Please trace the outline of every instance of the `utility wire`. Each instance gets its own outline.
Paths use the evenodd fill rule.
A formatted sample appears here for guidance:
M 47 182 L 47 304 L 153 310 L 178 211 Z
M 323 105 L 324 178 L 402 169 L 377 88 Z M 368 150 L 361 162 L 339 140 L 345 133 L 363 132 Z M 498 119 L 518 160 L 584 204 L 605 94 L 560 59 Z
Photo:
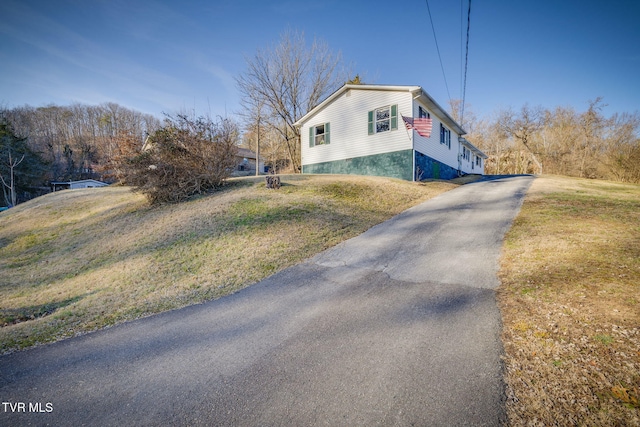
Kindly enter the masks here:
M 460 0 L 460 85 L 459 89 L 460 96 L 462 96 L 464 81 L 463 82 L 464 74 L 463 70 L 464 68 L 464 36 L 465 38 L 464 31 L 464 0 Z M 461 104 L 458 108 L 458 113 L 460 112 Z
M 460 0 L 460 96 L 462 100 L 462 91 L 464 75 L 463 69 L 464 71 L 464 0 Z M 460 108 L 458 108 L 459 113 Z
M 426 3 L 432 28 L 435 42 L 440 63 L 444 79 L 445 85 L 449 99 L 450 103 L 451 102 L 451 98 L 445 73 L 441 56 L 438 44 L 434 25 L 433 24 L 432 16 L 430 10 L 428 0 L 426 0 Z
M 468 62 L 469 44 L 470 24 L 470 20 L 471 0 L 469 0 L 468 7 L 467 23 L 466 44 L 465 64 L 464 69 L 464 78 L 463 91 L 461 111 L 461 121 L 460 125 L 463 126 L 464 120 L 464 112 L 466 96 L 466 86 L 467 78 Z

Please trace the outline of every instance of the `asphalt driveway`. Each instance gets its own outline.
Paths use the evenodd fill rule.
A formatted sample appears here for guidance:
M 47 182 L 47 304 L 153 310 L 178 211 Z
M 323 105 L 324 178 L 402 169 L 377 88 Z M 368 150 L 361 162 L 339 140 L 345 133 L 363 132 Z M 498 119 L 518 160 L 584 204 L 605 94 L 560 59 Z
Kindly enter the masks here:
M 501 360 L 500 315 L 495 302 L 496 275 L 502 239 L 513 220 L 533 177 L 499 177 L 463 186 L 413 208 L 363 234 L 229 297 L 139 320 L 77 338 L 0 357 L 0 425 L 100 425 L 331 426 L 412 425 L 445 426 L 466 425 L 499 425 L 505 418 Z

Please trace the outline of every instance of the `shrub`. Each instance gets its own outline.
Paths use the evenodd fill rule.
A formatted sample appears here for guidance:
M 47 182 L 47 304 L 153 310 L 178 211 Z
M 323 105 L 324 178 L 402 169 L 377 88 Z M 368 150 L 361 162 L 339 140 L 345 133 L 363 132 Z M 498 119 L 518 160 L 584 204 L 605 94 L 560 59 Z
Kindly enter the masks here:
M 145 195 L 152 204 L 169 202 L 173 203 L 183 201 L 194 195 L 204 193 L 220 187 L 229 176 L 236 162 L 238 129 L 237 125 L 229 119 L 219 119 L 215 122 L 208 118 L 192 119 L 182 114 L 174 118 L 168 116 L 164 126 L 150 137 L 142 152 L 127 160 L 125 171 L 126 182 Z

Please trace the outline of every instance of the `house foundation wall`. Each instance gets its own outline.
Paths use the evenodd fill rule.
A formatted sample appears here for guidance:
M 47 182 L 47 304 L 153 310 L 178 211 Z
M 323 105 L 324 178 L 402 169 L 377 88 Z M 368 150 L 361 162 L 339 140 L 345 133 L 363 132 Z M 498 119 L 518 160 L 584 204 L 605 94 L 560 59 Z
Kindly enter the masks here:
M 345 174 L 392 177 L 410 181 L 412 180 L 413 158 L 413 150 L 402 150 L 393 152 L 333 161 L 303 165 L 301 172 L 311 174 Z
M 427 179 L 440 179 L 449 180 L 458 177 L 458 170 L 417 151 L 415 153 L 415 180 L 419 181 Z

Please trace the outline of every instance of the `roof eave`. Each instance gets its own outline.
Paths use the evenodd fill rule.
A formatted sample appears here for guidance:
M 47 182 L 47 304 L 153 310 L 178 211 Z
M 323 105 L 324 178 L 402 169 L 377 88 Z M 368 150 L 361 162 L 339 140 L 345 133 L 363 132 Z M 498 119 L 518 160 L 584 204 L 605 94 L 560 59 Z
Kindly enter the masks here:
M 311 116 L 323 108 L 349 89 L 410 92 L 415 99 L 420 98 L 424 104 L 449 126 L 459 135 L 465 135 L 466 131 L 420 86 L 372 85 L 345 84 L 330 95 L 323 101 L 294 123 L 294 126 L 300 128 L 305 121 Z
M 460 136 L 459 141 L 459 142 L 466 146 L 473 152 L 480 157 L 484 158 L 482 159 L 486 159 L 490 156 L 487 155 L 470 142 L 465 138 L 461 137 Z
M 448 125 L 459 135 L 464 135 L 467 133 L 437 102 L 421 87 L 417 87 L 417 88 L 411 92 L 414 93 L 414 98 L 418 98 L 424 103 L 440 118 Z M 418 93 L 416 97 L 415 93 Z
M 357 84 L 344 84 L 319 104 L 302 117 L 295 122 L 294 126 L 299 128 L 307 119 L 319 110 L 323 108 L 345 92 L 351 89 L 368 90 L 391 91 L 402 91 L 414 93 L 416 91 L 422 89 L 418 86 L 375 85 Z

